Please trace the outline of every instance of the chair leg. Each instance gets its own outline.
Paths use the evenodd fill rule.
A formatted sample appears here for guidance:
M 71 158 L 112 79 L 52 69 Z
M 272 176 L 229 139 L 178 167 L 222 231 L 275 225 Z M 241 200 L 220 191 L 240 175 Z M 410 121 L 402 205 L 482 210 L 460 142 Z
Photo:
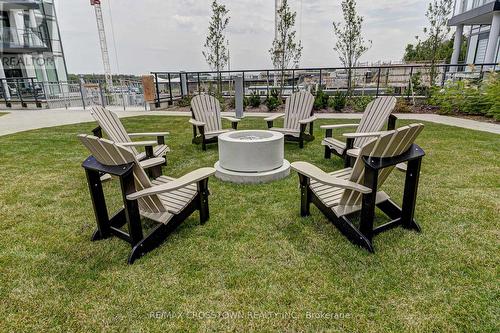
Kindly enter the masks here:
M 306 133 L 305 134 L 306 129 L 306 125 L 305 124 L 301 124 L 300 127 L 299 143 L 299 147 L 300 149 L 304 148 L 304 144 Z
M 305 217 L 310 215 L 310 207 L 311 201 L 309 185 L 310 187 L 310 179 L 307 177 L 303 175 L 299 174 L 300 187 L 301 191 L 301 217 Z
M 421 166 L 421 158 L 409 161 L 406 176 L 402 208 L 401 218 L 402 226 L 407 229 L 412 229 L 417 231 L 421 231 L 420 226 L 415 222 L 414 217 L 414 212 L 415 210 L 417 193 Z
M 348 168 L 351 167 L 351 158 L 350 156 L 346 154 L 346 151 L 344 154 L 344 168 Z
M 208 187 L 208 178 L 202 180 L 197 183 L 198 194 L 199 198 L 199 205 L 200 223 L 203 224 L 209 219 L 209 209 L 208 198 L 209 194 Z
M 375 170 L 366 165 L 365 168 L 364 182 L 364 186 L 365 186 L 373 190 L 371 193 L 363 194 L 362 199 L 362 206 L 359 230 L 371 243 L 373 234 L 373 227 L 375 215 L 376 201 L 377 188 L 378 178 L 378 170 Z
M 148 176 L 151 178 L 155 179 L 161 176 L 162 176 L 162 169 L 161 165 L 160 165 L 153 167 L 147 170 Z
M 95 241 L 105 239 L 111 237 L 110 223 L 106 205 L 104 193 L 102 188 L 102 184 L 100 178 L 100 173 L 97 171 L 86 169 L 86 173 L 88 182 L 89 190 L 94 210 L 97 225 L 97 229 L 92 236 L 92 240 Z
M 304 148 L 304 138 L 302 137 L 300 138 L 299 139 L 299 148 L 302 149 Z
M 346 238 L 354 244 L 358 245 L 364 248 L 370 252 L 374 253 L 372 242 L 363 235 L 349 220 L 346 216 L 337 217 L 331 208 L 326 206 L 323 202 L 317 198 L 317 196 L 309 190 L 308 195 L 308 200 L 316 206 L 332 223 Z
M 128 264 L 132 264 L 138 259 L 155 249 L 163 243 L 168 236 L 183 222 L 184 218 L 176 216 L 167 224 L 160 224 L 155 227 L 147 236 L 142 239 L 133 247 L 128 259 Z
M 200 125 L 199 130 L 201 138 L 202 150 L 205 151 L 206 151 L 206 140 L 205 135 L 204 131 L 205 133 L 205 128 L 201 126 Z
M 327 146 L 325 146 L 325 155 L 324 153 L 325 159 L 331 159 L 332 152 L 330 148 Z M 330 138 L 333 136 L 333 130 L 331 129 L 327 129 L 326 132 L 325 139 Z
M 126 198 L 128 194 L 134 193 L 136 192 L 135 185 L 134 176 L 132 172 L 127 175 L 120 177 L 120 185 L 121 185 L 123 201 L 125 209 L 125 215 L 128 226 L 129 234 L 131 241 L 132 246 L 136 245 L 143 237 L 143 233 L 141 219 L 137 200 L 129 200 Z
M 325 152 L 324 155 L 325 159 L 331 159 L 331 154 L 332 156 L 331 149 L 327 146 L 323 147 L 325 148 Z
M 192 127 L 193 133 L 193 142 L 197 137 L 197 128 L 194 124 Z
M 392 114 L 389 116 L 387 130 L 392 130 L 396 129 L 396 123 L 398 118 L 394 115 Z

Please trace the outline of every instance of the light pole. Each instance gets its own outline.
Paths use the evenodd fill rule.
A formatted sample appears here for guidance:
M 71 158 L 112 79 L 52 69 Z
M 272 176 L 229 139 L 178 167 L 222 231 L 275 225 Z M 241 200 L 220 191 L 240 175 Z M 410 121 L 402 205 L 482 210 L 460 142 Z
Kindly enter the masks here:
M 228 39 L 227 42 L 227 46 L 228 58 L 228 62 L 229 80 L 229 93 L 230 95 L 232 90 L 231 73 L 231 61 L 230 48 L 230 44 Z

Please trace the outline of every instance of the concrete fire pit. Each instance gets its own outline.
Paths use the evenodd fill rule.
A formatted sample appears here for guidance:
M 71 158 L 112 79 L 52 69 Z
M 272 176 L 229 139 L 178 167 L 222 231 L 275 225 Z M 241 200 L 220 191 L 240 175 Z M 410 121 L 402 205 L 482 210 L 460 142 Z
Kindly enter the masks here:
M 252 184 L 269 182 L 287 177 L 290 172 L 290 163 L 284 159 L 284 138 L 283 134 L 273 131 L 253 130 L 231 132 L 220 135 L 218 139 L 219 153 L 219 161 L 215 164 L 216 172 L 216 177 L 224 181 Z

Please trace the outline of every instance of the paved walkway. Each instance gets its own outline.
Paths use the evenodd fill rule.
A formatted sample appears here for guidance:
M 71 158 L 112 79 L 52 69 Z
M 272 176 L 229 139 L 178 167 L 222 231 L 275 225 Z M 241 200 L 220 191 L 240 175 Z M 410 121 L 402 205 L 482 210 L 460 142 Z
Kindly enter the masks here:
M 50 127 L 94 121 L 88 110 L 78 109 L 53 109 L 51 110 L 5 110 L 9 115 L 0 116 L 0 136 L 34 129 Z M 491 133 L 500 134 L 500 125 L 453 117 L 430 114 L 396 114 L 399 119 L 410 119 L 421 121 L 431 122 Z M 116 109 L 115 111 L 119 117 L 130 117 L 143 115 L 166 116 L 190 116 L 190 112 L 166 111 L 147 111 L 143 110 L 127 111 Z M 319 119 L 357 119 L 361 118 L 361 114 L 316 114 Z M 270 113 L 246 113 L 246 116 L 263 117 L 271 115 Z M 223 113 L 226 115 L 231 115 L 231 113 Z

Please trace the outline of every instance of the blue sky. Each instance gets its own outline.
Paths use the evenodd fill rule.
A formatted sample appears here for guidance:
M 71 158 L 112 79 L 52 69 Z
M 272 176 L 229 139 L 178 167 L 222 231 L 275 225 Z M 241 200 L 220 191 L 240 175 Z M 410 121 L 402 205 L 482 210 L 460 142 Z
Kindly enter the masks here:
M 204 70 L 208 68 L 201 53 L 210 15 L 210 0 L 102 0 L 113 72 L 141 74 L 156 70 Z M 364 18 L 364 36 L 374 42 L 372 48 L 362 57 L 362 61 L 396 61 L 402 58 L 405 45 L 419 35 L 426 24 L 425 12 L 428 0 L 358 0 L 358 11 Z M 228 30 L 230 44 L 232 69 L 258 69 L 272 67 L 268 51 L 274 35 L 274 0 L 221 0 L 230 10 L 231 21 Z M 103 71 L 94 12 L 88 1 L 58 0 L 57 5 L 61 33 L 69 73 L 98 73 Z M 339 65 L 338 57 L 333 50 L 334 39 L 332 29 L 332 20 L 341 20 L 340 0 L 303 0 L 301 12 L 300 0 L 290 0 L 292 7 L 299 11 L 297 19 L 297 30 L 304 47 L 300 67 Z M 111 19 L 113 23 L 118 60 L 117 64 L 112 36 Z M 112 8 L 110 17 L 109 4 Z

